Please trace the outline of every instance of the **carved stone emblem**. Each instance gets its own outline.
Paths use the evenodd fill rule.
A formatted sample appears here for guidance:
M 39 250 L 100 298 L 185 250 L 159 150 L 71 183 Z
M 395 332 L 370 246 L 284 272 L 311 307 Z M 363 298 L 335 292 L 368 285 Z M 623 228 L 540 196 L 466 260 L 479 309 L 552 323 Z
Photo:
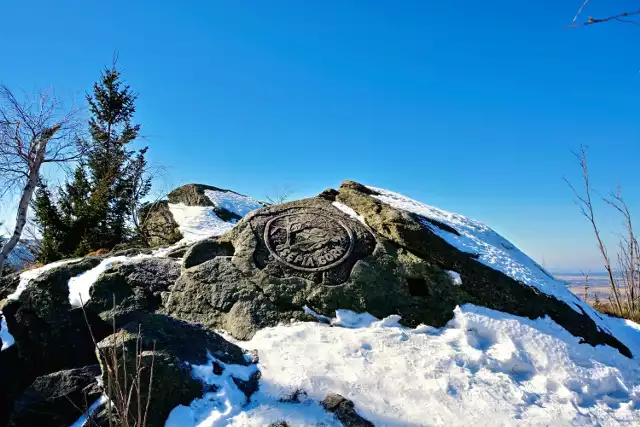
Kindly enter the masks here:
M 279 261 L 287 266 L 300 271 L 313 272 L 328 270 L 344 262 L 354 249 L 354 237 L 352 231 L 340 220 L 320 212 L 307 211 L 305 212 L 287 213 L 274 217 L 267 222 L 264 233 L 264 239 L 269 252 Z

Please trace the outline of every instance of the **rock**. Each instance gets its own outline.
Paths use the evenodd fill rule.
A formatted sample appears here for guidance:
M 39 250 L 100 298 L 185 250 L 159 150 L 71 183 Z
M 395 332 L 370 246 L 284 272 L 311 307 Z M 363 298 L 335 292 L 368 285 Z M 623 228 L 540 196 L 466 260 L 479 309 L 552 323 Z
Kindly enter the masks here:
M 81 309 L 73 308 L 69 302 L 68 282 L 70 278 L 80 274 L 98 265 L 100 261 L 98 258 L 86 258 L 80 261 L 60 266 L 46 272 L 31 281 L 27 289 L 15 300 L 8 301 L 2 310 L 10 332 L 13 336 L 21 358 L 28 365 L 33 377 L 62 370 L 86 366 L 95 363 L 93 352 L 94 346 L 89 333 L 89 327 Z M 108 334 L 108 325 L 89 313 L 88 320 L 95 336 L 99 339 Z
M 97 341 L 109 334 L 111 328 L 96 315 L 89 312 L 86 319 L 81 309 L 71 307 L 69 302 L 68 279 L 94 267 L 101 261 L 97 258 L 86 258 L 82 260 L 51 269 L 32 281 L 16 300 L 8 300 L 2 310 L 9 329 L 15 340 L 15 344 L 7 350 L 0 352 L 0 366 L 11 366 L 10 375 L 2 375 L 2 388 L 0 400 L 0 406 L 9 405 L 36 377 L 67 369 L 79 368 L 97 363 L 89 327 Z
M 182 239 L 182 235 L 179 230 L 179 226 L 175 220 L 168 206 L 168 201 L 159 201 L 152 203 L 146 204 L 142 206 L 138 214 L 143 224 L 142 229 L 152 247 L 163 246 L 167 246 L 175 243 Z
M 232 230 L 222 237 L 201 243 L 202 250 L 191 252 L 203 254 L 198 261 L 216 254 L 213 249 L 227 242 L 234 249 L 233 257 L 219 256 L 186 270 L 166 296 L 164 312 L 182 319 L 201 323 L 208 327 L 224 329 L 238 339 L 250 339 L 258 329 L 294 319 L 308 320 L 302 309 L 307 306 L 324 315 L 333 315 L 338 308 L 369 312 L 379 318 L 398 313 L 409 323 L 416 325 L 423 322 L 442 326 L 450 317 L 458 299 L 450 278 L 441 268 L 430 264 L 383 238 L 376 237 L 369 229 L 322 198 L 313 198 L 264 208 L 250 213 Z M 412 295 L 407 280 L 421 289 L 422 295 Z M 184 261 L 194 263 L 188 253 Z
M 88 311 L 98 312 L 103 320 L 111 322 L 115 314 L 116 327 L 129 321 L 128 317 L 135 316 L 141 312 L 154 312 L 161 306 L 161 293 L 165 291 L 176 281 L 180 274 L 180 266 L 175 260 L 159 258 L 143 258 L 135 262 L 117 264 L 103 272 L 96 280 L 90 290 L 91 298 L 85 306 Z M 116 306 L 114 311 L 114 296 Z
M 203 263 L 218 256 L 232 256 L 234 253 L 233 245 L 229 242 L 220 242 L 215 238 L 208 238 L 195 243 L 188 249 L 184 255 L 182 265 L 183 269 L 187 269 Z
M 102 392 L 97 382 L 97 378 L 100 374 L 100 369 L 97 364 L 81 368 L 62 371 L 38 377 L 24 392 L 20 398 L 14 403 L 8 426 L 12 427 L 31 426 L 67 426 L 74 423 L 91 404 L 101 396 Z
M 29 384 L 33 378 L 23 366 L 23 364 L 19 357 L 16 345 L 0 352 L 0 426 L 5 426 L 8 420 L 14 401 Z
M 138 247 L 129 247 L 126 245 L 116 245 L 113 249 L 108 255 L 113 257 L 118 256 L 124 256 L 131 257 L 142 254 L 151 254 L 152 250 L 148 248 Z
M 151 395 L 148 427 L 163 426 L 170 412 L 178 405 L 189 405 L 192 400 L 202 396 L 203 386 L 201 382 L 193 377 L 190 364 L 203 364 L 208 362 L 208 353 L 225 364 L 248 365 L 240 348 L 228 342 L 218 335 L 192 324 L 156 314 L 151 314 L 140 319 L 140 323 L 132 322 L 126 325 L 119 331 L 101 341 L 97 350 L 102 364 L 102 379 L 105 384 L 108 380 L 106 361 L 112 360 L 110 356 L 115 355 L 122 376 L 126 365 L 127 372 L 135 372 L 137 346 L 142 349 L 139 363 L 144 367 L 141 376 L 141 396 L 145 402 L 148 395 L 150 375 L 153 365 L 153 381 L 151 385 Z M 135 398 L 130 412 L 137 414 Z M 125 378 L 119 378 L 121 383 Z
M 166 253 L 166 257 L 171 258 L 178 259 L 182 259 L 185 255 L 188 250 L 189 250 L 190 246 L 186 245 L 184 245 L 172 249 L 170 250 Z
M 594 346 L 604 344 L 614 347 L 626 356 L 631 357 L 629 349 L 617 339 L 602 329 L 584 312 L 580 313 L 562 301 L 543 293 L 477 261 L 475 255 L 460 251 L 433 232 L 432 227 L 436 227 L 454 234 L 459 233 L 445 224 L 407 212 L 398 210 L 372 197 L 377 194 L 372 190 L 352 181 L 345 181 L 341 186 L 335 199 L 351 208 L 360 215 L 377 235 L 390 241 L 398 247 L 404 248 L 424 262 L 441 270 L 453 270 L 460 274 L 463 283 L 452 293 L 446 292 L 454 298 L 446 305 L 470 303 L 533 319 L 548 316 L 572 334 L 581 338 L 586 342 Z M 414 278 L 414 284 L 407 283 L 413 294 L 423 288 L 421 283 L 417 283 Z M 403 320 L 412 327 L 421 318 L 417 317 Z M 432 295 L 430 291 L 425 291 L 429 300 Z
M 329 393 L 322 402 L 322 404 L 326 410 L 335 414 L 345 427 L 373 427 L 374 424 L 360 416 L 356 411 L 354 403 L 351 401 L 338 394 Z
M 285 306 L 282 311 L 266 297 L 255 283 L 247 279 L 228 257 L 218 257 L 185 271 L 171 288 L 169 293 L 163 295 L 164 308 L 160 311 L 171 316 L 192 322 L 200 323 L 212 329 L 224 329 L 239 339 L 250 339 L 259 328 L 275 324 L 279 321 L 295 317 L 295 313 Z

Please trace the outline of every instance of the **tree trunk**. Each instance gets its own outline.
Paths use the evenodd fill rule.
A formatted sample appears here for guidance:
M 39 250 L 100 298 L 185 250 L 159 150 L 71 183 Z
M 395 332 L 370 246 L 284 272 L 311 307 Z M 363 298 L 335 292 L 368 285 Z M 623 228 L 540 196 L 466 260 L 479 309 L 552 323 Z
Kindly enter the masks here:
M 45 156 L 47 144 L 53 133 L 48 132 L 46 137 L 42 137 L 38 143 L 35 158 L 30 166 L 28 178 L 22 193 L 18 207 L 14 231 L 11 237 L 0 250 L 0 278 L 9 255 L 17 245 L 21 237 L 23 229 L 26 224 L 29 205 L 33 194 L 38 183 L 39 172 Z

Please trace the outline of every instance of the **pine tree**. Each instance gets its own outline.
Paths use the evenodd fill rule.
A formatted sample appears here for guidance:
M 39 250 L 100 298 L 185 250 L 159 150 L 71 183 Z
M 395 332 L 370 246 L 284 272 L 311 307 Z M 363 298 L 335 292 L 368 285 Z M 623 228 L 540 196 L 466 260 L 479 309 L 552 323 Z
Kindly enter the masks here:
M 51 195 L 46 189 L 39 191 L 36 205 L 36 216 L 44 233 L 49 229 L 49 238 L 50 257 L 79 256 L 98 249 L 110 249 L 119 244 L 133 241 L 137 235 L 131 227 L 135 211 L 149 191 L 151 183 L 147 174 L 146 147 L 134 151 L 129 145 L 138 137 L 140 126 L 132 123 L 137 95 L 133 93 L 130 87 L 122 82 L 120 73 L 114 66 L 104 70 L 99 81 L 94 84 L 93 93 L 86 95 L 91 115 L 89 122 L 89 138 L 86 142 L 88 156 L 77 166 L 73 179 L 60 190 L 57 204 L 51 203 Z

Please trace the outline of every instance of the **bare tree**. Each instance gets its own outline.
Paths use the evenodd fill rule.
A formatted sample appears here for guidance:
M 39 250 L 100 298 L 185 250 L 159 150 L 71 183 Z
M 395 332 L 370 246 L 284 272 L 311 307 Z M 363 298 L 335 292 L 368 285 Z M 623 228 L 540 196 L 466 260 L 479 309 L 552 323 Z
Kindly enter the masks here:
M 29 205 L 40 178 L 42 167 L 47 164 L 59 165 L 77 160 L 82 153 L 80 140 L 76 135 L 77 125 L 76 118 L 77 110 L 67 107 L 50 91 L 42 91 L 32 95 L 17 96 L 6 86 L 0 84 L 0 183 L 1 189 L 0 197 L 10 195 L 12 191 L 17 191 L 19 195 L 18 205 L 16 211 L 16 223 L 12 234 L 0 250 L 0 273 L 9 255 L 19 242 L 27 220 Z
M 294 192 L 294 191 L 291 187 L 287 185 L 283 185 L 280 189 L 274 190 L 273 195 L 266 196 L 266 202 L 271 205 L 278 205 L 284 203 L 290 199 Z
M 606 270 L 611 292 L 610 303 L 615 314 L 631 318 L 638 318 L 640 314 L 640 249 L 633 225 L 631 213 L 622 195 L 620 187 L 614 192 L 610 193 L 608 197 L 600 197 L 604 202 L 616 210 L 623 218 L 624 233 L 620 235 L 618 244 L 617 265 L 614 270 L 608 250 L 601 236 L 600 229 L 596 220 L 592 195 L 594 191 L 590 181 L 587 160 L 587 147 L 582 146 L 579 153 L 574 153 L 578 160 L 582 171 L 583 188 L 579 191 L 565 178 L 566 182 L 574 193 L 582 214 L 589 220 Z
M 591 0 L 584 0 L 584 1 L 578 10 L 571 23 L 567 28 L 573 28 L 611 21 L 615 21 L 629 24 L 640 25 L 640 21 L 634 19 L 638 15 L 640 15 L 640 9 L 632 11 L 626 11 L 611 15 L 599 18 L 595 18 L 590 16 L 585 20 L 581 20 L 582 15 L 590 1 Z

